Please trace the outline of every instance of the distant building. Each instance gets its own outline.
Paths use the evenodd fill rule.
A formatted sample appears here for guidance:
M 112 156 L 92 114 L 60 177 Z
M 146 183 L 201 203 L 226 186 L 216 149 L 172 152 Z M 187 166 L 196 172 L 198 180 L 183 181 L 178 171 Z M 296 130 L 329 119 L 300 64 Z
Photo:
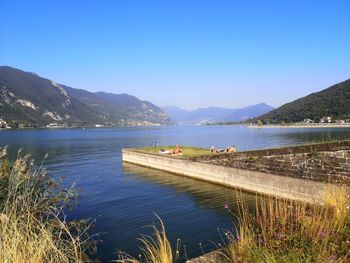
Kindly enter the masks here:
M 65 128 L 69 126 L 66 124 L 61 124 L 54 122 L 53 123 L 47 124 L 46 127 L 49 128 Z
M 310 124 L 308 123 L 314 123 L 314 121 L 310 119 L 304 119 L 304 123 Z
M 56 127 L 59 125 L 57 123 L 51 123 L 45 126 L 49 128 Z
M 332 122 L 332 118 L 329 116 L 324 116 L 326 117 L 322 117 L 320 121 L 320 123 L 331 123 Z
M 335 123 L 342 124 L 346 123 L 345 122 L 345 120 L 336 120 Z
M 1 118 L 0 119 L 0 129 L 5 129 L 10 128 L 7 123 L 6 121 Z

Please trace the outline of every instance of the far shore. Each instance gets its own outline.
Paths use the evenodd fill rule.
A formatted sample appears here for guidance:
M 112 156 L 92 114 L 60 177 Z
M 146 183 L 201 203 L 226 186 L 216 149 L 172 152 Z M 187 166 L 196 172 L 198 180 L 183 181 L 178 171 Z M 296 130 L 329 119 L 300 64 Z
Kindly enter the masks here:
M 273 124 L 258 126 L 260 125 L 247 125 L 248 128 L 350 128 L 350 123 L 315 123 L 311 124 Z

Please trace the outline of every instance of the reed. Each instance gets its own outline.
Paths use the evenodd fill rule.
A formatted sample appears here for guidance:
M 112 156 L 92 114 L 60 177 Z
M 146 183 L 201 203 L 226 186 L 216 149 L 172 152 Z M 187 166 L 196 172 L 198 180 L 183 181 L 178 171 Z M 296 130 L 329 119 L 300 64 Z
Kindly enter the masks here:
M 238 212 L 238 223 L 235 230 L 225 232 L 226 239 L 224 247 L 221 251 L 222 262 L 301 262 L 350 262 L 350 202 L 348 186 L 328 186 L 323 204 L 315 204 L 270 197 L 257 197 L 255 209 L 250 208 L 242 200 L 241 194 L 237 193 L 240 204 Z M 7 147 L 0 150 L 0 262 L 36 263 L 47 262 L 92 262 L 87 254 L 95 247 L 95 243 L 89 235 L 88 231 L 93 222 L 85 220 L 77 221 L 68 221 L 65 212 L 74 206 L 77 196 L 74 185 L 67 189 L 62 187 L 61 181 L 50 178 L 42 166 L 36 166 L 29 155 L 22 157 L 19 151 L 16 161 L 10 163 L 7 158 Z M 167 263 L 176 262 L 179 258 L 179 241 L 174 250 L 167 237 L 163 221 L 158 217 L 160 224 L 152 226 L 154 232 L 153 236 L 143 236 L 140 240 L 142 245 L 140 258 L 136 259 L 124 253 L 119 253 L 119 263 L 137 263 L 141 262 L 156 263 Z
M 222 254 L 226 262 L 333 262 L 350 262 L 350 237 L 349 233 L 350 229 L 350 219 L 349 188 L 344 187 L 329 187 L 326 195 L 324 204 L 312 204 L 270 197 L 261 198 L 257 198 L 255 211 L 251 211 L 242 201 L 239 209 L 238 220 L 238 225 L 235 232 L 226 231 L 227 242 Z M 237 198 L 241 200 L 240 194 Z
M 88 234 L 88 228 L 91 226 L 92 222 L 84 220 L 80 221 L 68 221 L 66 216 L 65 211 L 72 206 L 77 196 L 74 186 L 68 189 L 63 188 L 59 181 L 51 179 L 42 167 L 35 166 L 34 161 L 30 159 L 30 154 L 22 157 L 19 152 L 16 160 L 11 164 L 7 158 L 7 149 L 6 147 L 1 150 L 0 159 L 0 262 L 32 263 L 69 262 L 89 262 L 90 260 L 86 255 L 86 251 L 93 248 L 94 243 L 90 238 Z
M 177 243 L 175 253 L 174 253 L 170 243 L 167 237 L 164 224 L 160 218 L 156 215 L 160 223 L 160 227 L 159 228 L 154 225 L 153 224 L 152 228 L 154 232 L 153 236 L 144 236 L 139 239 L 142 245 L 141 249 L 142 253 L 139 259 L 134 258 L 127 254 L 122 252 L 119 253 L 119 260 L 116 262 L 123 263 L 138 263 L 142 262 L 153 263 L 172 263 L 177 261 L 179 254 L 179 240 Z
M 350 207 L 349 188 L 345 186 L 338 186 L 328 185 L 323 204 L 317 203 L 310 203 L 272 197 L 257 196 L 255 208 L 248 207 L 244 202 L 240 192 L 236 192 L 238 202 L 240 203 L 237 216 L 238 223 L 234 231 L 225 231 L 224 246 L 219 248 L 214 258 L 215 262 L 250 263 L 271 263 L 291 263 L 350 262 Z M 140 239 L 143 245 L 141 249 L 143 253 L 138 260 L 124 253 L 119 254 L 119 263 L 138 263 L 142 262 L 155 263 L 166 263 L 175 262 L 178 258 L 179 254 L 178 244 L 175 257 L 167 238 L 163 222 L 159 218 L 161 225 L 160 230 L 153 225 L 154 236 Z

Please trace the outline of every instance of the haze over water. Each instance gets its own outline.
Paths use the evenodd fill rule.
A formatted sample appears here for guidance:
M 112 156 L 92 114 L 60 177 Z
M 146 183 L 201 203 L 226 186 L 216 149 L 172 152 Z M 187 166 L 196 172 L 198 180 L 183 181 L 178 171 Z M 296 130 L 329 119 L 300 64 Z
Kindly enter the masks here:
M 47 152 L 49 156 L 44 165 L 52 176 L 64 176 L 66 186 L 75 182 L 82 193 L 77 209 L 69 216 L 83 218 L 88 217 L 97 219 L 94 231 L 100 233 L 103 241 L 98 247 L 98 258 L 105 261 L 116 258 L 116 250 L 120 249 L 137 256 L 140 243 L 136 240 L 142 234 L 150 234 L 152 230 L 148 226 L 157 220 L 154 213 L 158 214 L 165 223 L 169 237 L 174 245 L 177 238 L 181 239 L 183 256 L 185 254 L 182 246 L 186 245 L 186 254 L 189 258 L 214 249 L 217 244 L 222 242 L 219 233 L 224 229 L 231 229 L 237 204 L 234 191 L 231 189 L 170 174 L 163 172 L 122 163 L 121 158 L 121 148 L 147 146 L 156 141 L 161 145 L 171 145 L 175 144 L 197 146 L 210 148 L 212 145 L 223 148 L 235 143 L 239 151 L 245 150 L 296 144 L 335 138 L 339 139 L 348 137 L 350 129 L 250 129 L 243 126 L 174 126 L 170 127 L 151 127 L 100 129 L 28 130 L 13 130 L 0 132 L 0 146 L 9 145 L 13 157 L 19 148 L 23 148 L 23 154 L 30 152 L 39 163 Z M 255 196 L 249 193 L 244 193 L 242 198 L 254 207 Z M 228 203 L 229 209 L 224 208 Z M 201 249 L 199 243 L 203 244 Z

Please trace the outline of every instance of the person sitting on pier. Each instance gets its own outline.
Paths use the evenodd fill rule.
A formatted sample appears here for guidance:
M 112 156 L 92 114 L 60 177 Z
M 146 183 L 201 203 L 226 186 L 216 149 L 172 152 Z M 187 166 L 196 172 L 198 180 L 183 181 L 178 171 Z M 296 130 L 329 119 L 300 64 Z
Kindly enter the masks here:
M 159 153 L 162 154 L 171 154 L 171 151 L 170 150 L 160 149 Z
M 234 144 L 233 146 L 231 146 L 227 147 L 226 152 L 229 153 L 236 153 L 237 151 L 237 150 Z
M 174 149 L 172 153 L 175 154 L 181 154 L 182 152 L 182 151 L 179 146 L 180 145 L 176 145 L 175 151 Z
M 218 149 L 213 147 L 215 146 L 212 146 L 210 150 L 211 153 L 216 153 L 225 152 L 225 150 L 223 149 Z

